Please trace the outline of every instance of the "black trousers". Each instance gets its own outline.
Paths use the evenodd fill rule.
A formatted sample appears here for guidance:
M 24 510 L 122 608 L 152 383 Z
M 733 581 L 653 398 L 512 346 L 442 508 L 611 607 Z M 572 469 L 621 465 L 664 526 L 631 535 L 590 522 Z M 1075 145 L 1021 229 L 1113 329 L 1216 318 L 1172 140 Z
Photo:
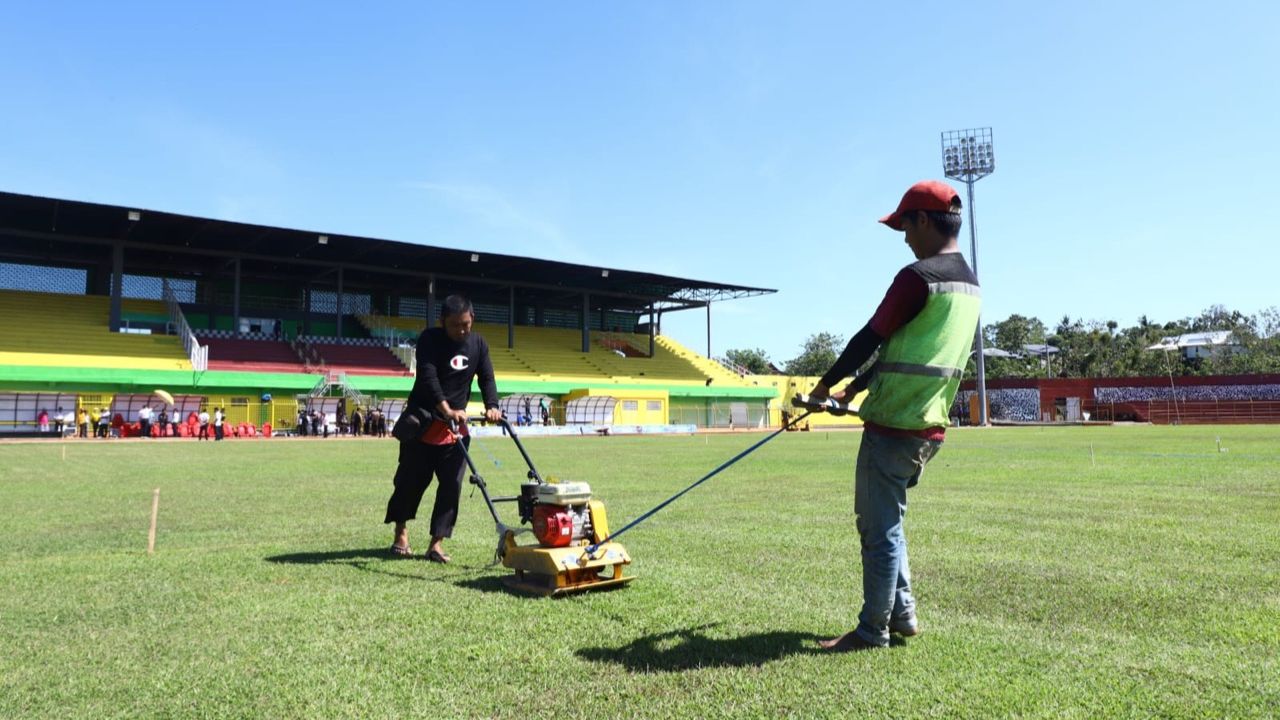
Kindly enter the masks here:
M 400 442 L 399 463 L 393 480 L 394 490 L 388 502 L 385 523 L 401 523 L 414 519 L 421 500 L 434 475 L 438 481 L 431 521 L 431 536 L 446 538 L 451 536 L 458 514 L 459 502 L 466 466 L 462 450 L 453 445 L 430 445 L 417 442 Z M 462 438 L 464 442 L 469 443 L 469 438 Z

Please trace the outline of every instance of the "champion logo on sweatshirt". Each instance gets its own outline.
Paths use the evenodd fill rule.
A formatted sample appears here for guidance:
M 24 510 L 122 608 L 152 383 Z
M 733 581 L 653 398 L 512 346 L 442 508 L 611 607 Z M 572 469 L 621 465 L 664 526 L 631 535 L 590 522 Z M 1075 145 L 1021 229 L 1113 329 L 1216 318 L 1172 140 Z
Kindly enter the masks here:
M 460 354 L 452 357 L 449 362 L 451 368 L 455 370 L 463 370 L 468 369 L 469 361 L 466 355 Z

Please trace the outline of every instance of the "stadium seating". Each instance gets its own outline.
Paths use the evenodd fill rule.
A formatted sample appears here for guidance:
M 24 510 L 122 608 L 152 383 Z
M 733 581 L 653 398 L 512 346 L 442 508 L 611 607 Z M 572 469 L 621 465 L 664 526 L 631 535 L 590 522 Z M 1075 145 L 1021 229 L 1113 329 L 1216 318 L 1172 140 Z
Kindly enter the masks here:
M 280 341 L 210 337 L 202 337 L 199 341 L 209 347 L 208 366 L 210 370 L 253 372 L 305 372 L 305 367 L 288 343 Z
M 109 330 L 109 298 L 104 296 L 59 294 L 0 290 L 0 316 L 6 319 L 0 326 L 0 364 L 9 365 L 181 370 L 191 370 L 191 365 L 184 352 L 179 338 L 170 335 L 114 333 Z M 156 301 L 125 299 L 122 304 L 123 315 L 151 320 L 167 317 L 166 304 Z
M 343 344 L 309 341 L 309 345 L 313 348 L 322 360 L 326 369 L 335 372 L 343 372 L 354 375 L 380 375 L 405 376 L 410 374 L 407 368 L 393 355 L 385 347 Z
M 478 322 L 473 329 L 488 341 L 496 374 L 501 377 L 526 378 L 553 378 L 558 380 L 656 382 L 683 384 L 705 384 L 708 379 L 720 386 L 745 386 L 743 379 L 714 361 L 702 357 L 667 337 L 657 337 L 653 359 L 648 357 L 648 336 L 630 333 L 593 333 L 589 353 L 581 353 L 581 332 L 575 329 L 520 326 L 515 327 L 515 349 L 507 348 L 507 325 Z M 416 336 L 425 325 L 421 318 L 381 317 L 377 319 L 408 336 Z

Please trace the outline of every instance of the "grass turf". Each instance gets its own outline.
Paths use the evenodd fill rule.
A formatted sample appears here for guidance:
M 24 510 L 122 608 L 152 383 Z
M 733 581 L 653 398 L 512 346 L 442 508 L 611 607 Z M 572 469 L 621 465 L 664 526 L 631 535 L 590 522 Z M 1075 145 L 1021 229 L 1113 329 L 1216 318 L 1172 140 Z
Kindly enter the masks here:
M 380 524 L 396 453 L 392 442 L 315 440 L 259 442 L 94 442 L 53 443 L 0 445 L 0 717 L 355 717 L 422 714 L 434 717 L 1009 716 L 1267 716 L 1280 704 L 1280 427 L 1117 427 L 955 431 L 910 497 L 907 531 L 924 634 L 884 651 L 835 656 L 819 654 L 813 641 L 852 627 L 859 605 L 858 548 L 852 515 L 852 465 L 859 434 L 818 432 L 783 436 L 625 536 L 639 580 L 624 590 L 551 600 L 516 597 L 501 590 L 502 568 L 488 567 L 495 535 L 478 496 L 464 498 L 451 566 L 384 558 L 390 532 Z M 753 436 L 547 439 L 527 442 L 544 474 L 591 481 L 617 528 L 753 441 Z M 513 446 L 490 438 L 476 455 L 496 492 L 512 492 L 523 472 Z M 153 487 L 162 488 L 157 553 L 144 554 Z

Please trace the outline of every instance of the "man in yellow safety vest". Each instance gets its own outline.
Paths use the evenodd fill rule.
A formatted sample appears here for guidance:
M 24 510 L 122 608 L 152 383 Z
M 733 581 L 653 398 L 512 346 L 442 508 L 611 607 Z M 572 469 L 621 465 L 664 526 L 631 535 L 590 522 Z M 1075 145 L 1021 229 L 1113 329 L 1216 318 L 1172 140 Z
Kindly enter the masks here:
M 954 189 L 941 181 L 923 181 L 909 188 L 895 211 L 879 221 L 900 232 L 918 261 L 900 270 L 874 316 L 853 338 L 810 396 L 817 402 L 829 396 L 846 403 L 864 388 L 870 390 L 859 411 L 865 425 L 855 469 L 855 510 L 862 551 L 863 603 L 856 629 L 821 643 L 821 647 L 838 652 L 888 646 L 891 632 L 911 637 L 920 631 L 912 592 L 903 520 L 907 505 L 906 491 L 917 484 L 927 463 L 937 453 L 944 439 L 950 409 L 971 350 L 979 318 L 980 292 L 977 279 L 958 249 L 957 238 L 961 224 L 961 201 Z M 877 360 L 842 391 L 831 395 L 830 387 L 862 368 L 878 350 Z

